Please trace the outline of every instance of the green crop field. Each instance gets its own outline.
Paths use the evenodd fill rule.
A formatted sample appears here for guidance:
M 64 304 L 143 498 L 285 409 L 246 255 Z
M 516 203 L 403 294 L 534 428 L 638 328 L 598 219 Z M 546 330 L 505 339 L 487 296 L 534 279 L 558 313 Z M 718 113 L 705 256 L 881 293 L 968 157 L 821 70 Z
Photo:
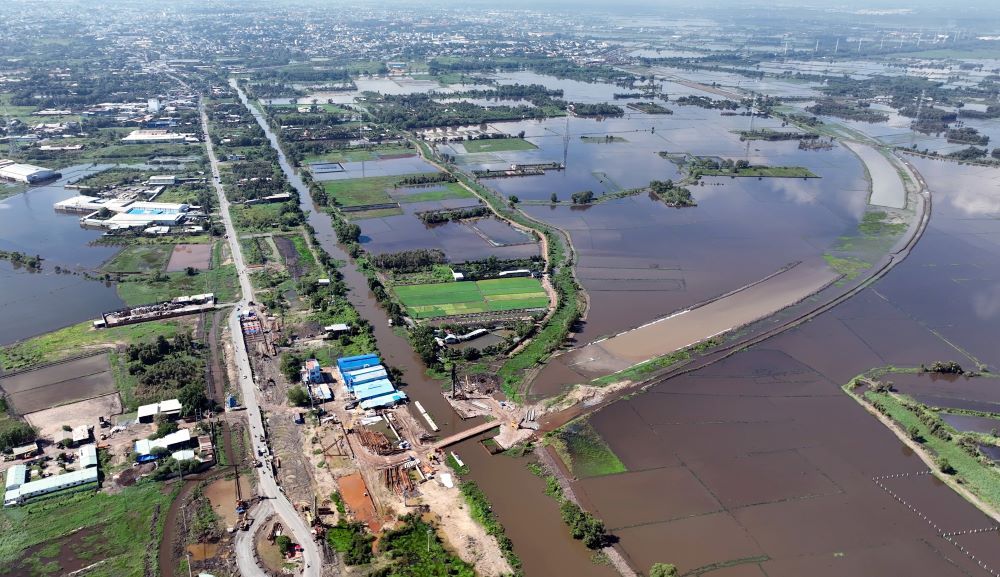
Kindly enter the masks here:
M 331 199 L 335 199 L 341 206 L 354 206 L 387 203 L 392 202 L 388 191 L 408 176 L 431 175 L 436 173 L 416 173 L 418 174 L 373 177 L 327 181 L 322 183 L 325 190 Z
M 106 272 L 127 273 L 142 273 L 160 271 L 165 267 L 173 249 L 174 244 L 161 244 L 157 245 L 131 246 L 125 248 L 101 268 Z
M 516 151 L 531 150 L 536 149 L 537 146 L 528 141 L 518 138 L 500 138 L 496 139 L 487 139 L 467 141 L 463 143 L 465 150 L 470 153 Z
M 400 203 L 410 203 L 434 201 L 439 201 L 448 199 L 469 198 L 474 198 L 475 195 L 458 183 L 443 183 L 443 190 L 432 190 L 417 192 L 411 192 L 407 194 L 397 194 L 392 196 Z M 437 188 L 440 186 L 433 186 L 432 188 Z
M 548 307 L 549 298 L 538 280 L 531 278 L 509 278 L 488 280 L 475 282 L 460 282 L 397 286 L 394 290 L 410 315 L 416 318 L 428 318 L 496 311 L 501 311 Z

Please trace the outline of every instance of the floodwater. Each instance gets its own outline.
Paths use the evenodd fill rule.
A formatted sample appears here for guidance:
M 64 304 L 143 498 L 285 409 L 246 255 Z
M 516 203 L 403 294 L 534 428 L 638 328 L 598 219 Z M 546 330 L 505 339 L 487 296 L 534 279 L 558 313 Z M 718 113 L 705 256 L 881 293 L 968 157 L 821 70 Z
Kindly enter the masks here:
M 436 168 L 417 155 L 392 158 L 385 158 L 361 162 L 339 162 L 344 171 L 336 172 L 323 172 L 314 174 L 313 179 L 319 182 L 382 176 L 391 176 L 422 173 L 439 172 Z
M 592 304 L 578 341 L 587 342 L 628 329 L 719 296 L 769 276 L 790 263 L 818 258 L 842 236 L 853 233 L 867 202 L 868 188 L 862 163 L 849 150 L 840 147 L 825 151 L 800 151 L 795 142 L 751 142 L 749 147 L 730 131 L 748 128 L 748 117 L 727 117 L 695 107 L 676 107 L 674 116 L 636 114 L 616 120 L 569 119 L 569 141 L 564 141 L 567 119 L 494 124 L 507 133 L 525 132 L 526 138 L 537 146 L 536 150 L 457 156 L 469 168 L 499 168 L 510 164 L 561 161 L 566 145 L 567 169 L 529 177 L 485 179 L 481 181 L 507 197 L 517 195 L 524 203 L 521 208 L 531 216 L 569 232 L 578 256 L 577 276 L 589 295 Z M 768 179 L 705 177 L 701 186 L 690 186 L 698 207 L 675 209 L 645 195 L 616 199 L 587 207 L 572 206 L 569 201 L 572 193 L 590 189 L 598 196 L 647 185 L 651 180 L 680 179 L 676 165 L 656 154 L 660 151 L 738 158 L 748 155 L 752 163 L 806 166 L 822 179 Z M 627 143 L 591 144 L 579 137 L 607 134 L 627 139 Z M 756 119 L 756 126 L 781 127 L 772 119 Z M 546 205 L 554 192 L 561 203 Z
M 894 167 L 881 153 L 870 146 L 854 142 L 846 142 L 848 147 L 862 158 L 869 172 L 872 182 L 872 190 L 869 203 L 873 205 L 902 209 L 906 206 L 906 190 Z
M 1000 358 L 995 336 L 995 314 L 988 300 L 970 298 L 968 291 L 986 291 L 1000 279 L 1000 225 L 994 203 L 1000 196 L 1000 185 L 982 178 L 982 169 L 919 160 L 916 165 L 934 192 L 934 212 L 927 232 L 905 262 L 859 295 L 806 323 L 710 366 L 654 385 L 649 391 L 612 404 L 591 416 L 591 422 L 630 472 L 575 483 L 621 541 L 619 545 L 638 571 L 660 560 L 677 564 L 683 573 L 715 563 L 733 563 L 769 575 L 987 575 L 975 560 L 994 559 L 996 536 L 964 539 L 965 553 L 941 537 L 939 533 L 989 528 L 994 523 L 926 472 L 927 466 L 903 447 L 895 436 L 839 389 L 856 374 L 881 366 L 913 367 L 939 360 L 955 360 L 968 367 L 975 365 L 959 348 L 993 368 Z M 889 377 L 901 392 L 964 403 L 996 404 L 1000 399 L 993 379 L 898 373 Z M 961 202 L 969 179 L 979 182 L 974 210 Z
M 530 238 L 519 234 L 507 224 L 492 218 L 478 219 L 473 222 L 467 221 L 426 224 L 417 217 L 416 213 L 431 210 L 477 206 L 475 199 L 452 199 L 450 200 L 400 204 L 404 214 L 353 221 L 362 229 L 361 242 L 366 250 L 374 254 L 382 254 L 417 249 L 438 249 L 443 251 L 450 262 L 456 263 L 484 259 L 492 255 L 507 259 L 530 257 L 540 255 L 539 245 Z M 480 223 L 488 232 L 476 233 Z M 499 243 L 490 242 L 499 238 Z
M 996 316 L 1000 315 L 1000 186 L 976 168 L 915 161 L 936 196 L 933 216 L 927 233 L 905 262 L 860 294 L 815 319 L 714 365 L 658 384 L 645 393 L 608 405 L 590 419 L 630 472 L 576 483 L 586 504 L 607 518 L 621 549 L 636 569 L 645 572 L 654 561 L 676 563 L 684 574 L 714 564 L 730 565 L 729 574 L 767 574 L 773 577 L 907 574 L 918 576 L 986 575 L 970 556 L 996 558 L 994 546 L 974 535 L 959 538 L 968 554 L 943 539 L 923 515 L 947 532 L 987 528 L 992 522 L 926 473 L 927 467 L 839 387 L 862 371 L 885 365 L 912 366 L 950 358 L 970 363 L 949 341 L 994 368 L 1000 356 L 995 337 Z M 578 252 L 584 286 L 600 286 L 600 280 L 648 282 L 651 271 L 679 271 L 651 279 L 661 284 L 653 291 L 620 290 L 615 281 L 590 292 L 595 306 L 588 321 L 590 334 L 630 327 L 763 278 L 791 261 L 821 254 L 837 236 L 854 229 L 866 202 L 867 189 L 860 163 L 846 149 L 801 153 L 784 143 L 751 143 L 752 155 L 809 167 L 825 178 L 818 181 L 718 181 L 695 189 L 698 209 L 672 210 L 639 196 L 585 208 L 530 206 L 533 215 L 567 224 Z M 471 440 L 457 448 L 490 498 L 529 574 L 611 575 L 611 568 L 590 563 L 587 549 L 569 538 L 553 500 L 543 495 L 543 483 L 510 456 L 490 457 Z M 426 406 L 446 434 L 469 427 L 451 411 L 404 340 L 388 328 L 384 312 L 373 303 L 363 277 L 352 267 L 343 268 L 352 302 L 373 326 L 386 362 L 404 369 L 408 394 Z M 538 199 L 575 192 L 577 184 L 597 182 L 596 169 L 624 188 L 677 174 L 652 148 L 632 164 L 607 160 L 540 177 L 494 181 L 502 193 Z M 738 128 L 748 120 L 690 108 L 657 122 L 656 138 L 684 115 L 703 120 L 679 125 L 664 149 L 738 157 L 746 145 L 709 129 L 713 123 Z M 539 149 L 510 156 L 557 161 L 562 155 L 561 121 L 505 124 L 505 131 L 525 130 Z M 309 215 L 322 245 L 336 258 L 348 260 L 336 246 L 328 217 Z M 589 124 L 591 129 L 625 127 L 633 118 Z M 306 191 L 292 174 L 306 209 L 312 209 Z M 622 265 L 644 273 L 612 276 Z M 652 133 L 634 133 L 630 139 L 653 138 Z M 904 497 L 901 504 L 883 486 Z M 587 145 L 604 152 L 615 147 Z M 554 186 L 570 180 L 572 189 Z
M 90 242 L 100 237 L 101 231 L 81 228 L 78 223 L 81 215 L 56 212 L 53 208 L 54 203 L 77 195 L 75 190 L 62 188 L 65 183 L 102 170 L 107 166 L 81 165 L 60 170 L 63 176 L 60 180 L 42 186 L 29 188 L 26 192 L 0 201 L 0 249 L 41 255 L 44 259 L 42 271 L 37 273 L 15 268 L 7 261 L 0 262 L 0 315 L 4 319 L 0 333 L 0 346 L 86 320 L 97 318 L 101 313 L 124 306 L 112 284 L 87 279 L 81 273 L 94 270 L 121 249 L 109 246 L 88 246 Z M 55 266 L 72 272 L 55 273 Z
M 961 432 L 969 432 L 969 431 L 989 434 L 994 431 L 1000 429 L 1000 420 L 991 418 L 971 415 L 942 413 L 938 413 L 943 421 Z
M 800 264 L 755 284 L 696 308 L 684 310 L 630 331 L 600 340 L 552 359 L 532 388 L 532 394 L 538 396 L 550 396 L 558 393 L 563 386 L 586 381 L 622 370 L 644 361 L 676 351 L 766 317 L 815 293 L 837 280 L 838 276 L 821 262 Z M 562 365 L 573 372 L 568 373 L 553 365 Z

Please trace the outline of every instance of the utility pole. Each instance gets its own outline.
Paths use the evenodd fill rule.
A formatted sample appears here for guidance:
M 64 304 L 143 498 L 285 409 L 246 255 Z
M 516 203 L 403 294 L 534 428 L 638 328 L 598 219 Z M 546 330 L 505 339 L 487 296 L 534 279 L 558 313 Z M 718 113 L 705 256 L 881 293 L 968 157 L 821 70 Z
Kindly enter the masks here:
M 186 505 L 181 507 L 181 512 L 182 520 L 184 527 L 185 542 L 187 540 L 188 532 L 186 522 Z M 190 552 L 185 545 L 185 550 L 187 561 L 189 577 L 193 577 L 192 573 L 191 566 Z
M 570 118 L 568 113 L 566 119 L 566 123 L 564 135 L 563 140 L 564 147 L 563 164 L 563 169 L 565 170 L 567 165 L 568 157 L 568 150 L 570 138 Z

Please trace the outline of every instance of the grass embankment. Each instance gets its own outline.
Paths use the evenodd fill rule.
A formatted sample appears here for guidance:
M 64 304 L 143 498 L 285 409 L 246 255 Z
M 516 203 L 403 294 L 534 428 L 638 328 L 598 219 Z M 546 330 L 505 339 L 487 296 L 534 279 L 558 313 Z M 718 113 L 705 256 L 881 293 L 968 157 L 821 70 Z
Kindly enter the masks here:
M 496 517 L 485 494 L 479 486 L 473 481 L 461 481 L 460 490 L 469 508 L 470 516 L 484 527 L 487 533 L 496 539 L 505 558 L 516 575 L 522 575 L 522 562 L 513 549 L 513 544 L 507 535 L 502 525 Z
M 968 446 L 975 447 L 978 436 L 974 434 L 961 434 L 941 420 L 935 411 L 903 395 L 865 391 L 862 396 L 870 405 L 890 418 L 899 428 L 934 454 L 940 468 L 945 463 L 953 469 L 951 473 L 958 482 L 965 486 L 975 495 L 994 508 L 1000 508 L 1000 474 L 991 460 L 977 453 L 973 454 L 961 444 L 963 439 L 970 439 Z M 852 382 L 844 390 L 860 401 L 858 395 L 851 390 Z
M 394 202 L 387 190 L 394 188 L 402 180 L 409 177 L 430 176 L 438 174 L 431 172 L 401 175 L 346 179 L 322 182 L 322 185 L 331 201 L 345 207 L 387 203 Z
M 494 311 L 504 311 L 548 307 L 549 300 L 540 282 L 532 278 L 510 278 L 468 282 L 456 282 L 398 286 L 394 288 L 399 299 L 412 316 L 419 319 Z
M 496 138 L 467 141 L 462 143 L 465 149 L 469 153 L 498 152 L 532 150 L 537 149 L 537 146 L 530 142 L 521 138 Z
M 609 544 L 610 539 L 603 522 L 592 514 L 583 510 L 578 504 L 566 496 L 558 478 L 554 475 L 549 473 L 541 466 L 535 463 L 529 463 L 528 467 L 531 472 L 545 480 L 546 484 L 545 494 L 556 500 L 560 507 L 560 512 L 562 519 L 569 529 L 572 537 L 582 541 L 589 549 L 601 549 Z
M 592 380 L 591 384 L 601 386 L 622 381 L 639 381 L 669 367 L 686 362 L 691 358 L 690 352 L 685 349 L 648 360 L 618 372 Z
M 546 435 L 546 442 L 551 445 L 567 467 L 578 478 L 593 477 L 626 472 L 626 467 L 599 434 L 586 419 L 579 419 L 568 424 L 553 432 Z
M 58 559 L 71 556 L 84 561 L 84 565 L 103 561 L 101 565 L 87 572 L 87 576 L 143 575 L 149 566 L 156 568 L 157 544 L 162 533 L 166 511 L 176 494 L 158 483 L 142 483 L 113 496 L 103 493 L 84 492 L 0 511 L 0 566 L 17 567 L 22 575 L 56 575 L 64 573 Z M 29 553 L 28 549 L 42 543 L 46 545 Z
M 595 144 L 614 143 L 625 143 L 629 142 L 626 138 L 614 135 L 609 135 L 605 136 L 581 136 L 580 139 L 583 143 Z
M 98 330 L 93 327 L 92 321 L 85 321 L 75 325 L 0 348 L 0 365 L 7 371 L 21 369 L 52 362 L 87 352 L 86 349 L 102 345 L 139 342 L 154 339 L 160 335 L 169 338 L 177 334 L 179 327 L 178 321 L 166 321 L 143 323 Z
M 803 167 L 779 166 L 751 166 L 747 168 L 732 169 L 722 168 L 715 169 L 709 168 L 696 168 L 692 170 L 692 176 L 696 174 L 703 176 L 757 177 L 782 178 L 820 178 L 807 168 Z

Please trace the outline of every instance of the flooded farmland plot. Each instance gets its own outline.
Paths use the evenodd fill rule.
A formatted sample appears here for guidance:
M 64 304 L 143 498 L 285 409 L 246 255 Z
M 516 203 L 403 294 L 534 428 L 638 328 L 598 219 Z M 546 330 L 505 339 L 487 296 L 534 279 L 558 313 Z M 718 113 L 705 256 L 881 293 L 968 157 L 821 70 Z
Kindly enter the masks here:
M 992 368 L 1000 359 L 995 340 L 995 318 L 1000 308 L 989 307 L 988 290 L 976 299 L 968 275 L 994 283 L 1000 270 L 997 254 L 1000 229 L 995 201 L 1000 190 L 997 184 L 971 198 L 962 183 L 982 168 L 916 161 L 934 195 L 935 209 L 927 232 L 908 258 L 887 276 L 844 303 L 808 322 L 708 367 L 658 383 L 647 391 L 613 403 L 588 419 L 629 472 L 577 481 L 580 492 L 620 539 L 619 545 L 636 568 L 664 561 L 677 564 L 682 573 L 733 565 L 745 574 L 792 575 L 883 575 L 887 574 L 984 575 L 995 569 L 995 523 L 928 472 L 928 467 L 885 426 L 839 389 L 855 375 L 882 366 L 913 367 L 951 359 L 975 369 L 969 354 Z M 994 379 L 895 373 L 889 377 L 899 392 L 984 411 L 1000 401 Z M 663 498 L 665 487 L 682 492 L 688 498 Z
M 462 262 L 487 258 L 492 255 L 505 259 L 530 257 L 540 254 L 538 243 L 503 222 L 492 218 L 426 224 L 416 215 L 420 212 L 478 206 L 476 199 L 464 199 L 418 202 L 400 204 L 403 214 L 356 220 L 363 233 L 361 241 L 366 250 L 374 255 L 417 249 L 441 249 L 451 262 Z
M 672 117 L 638 114 L 614 120 L 570 119 L 566 170 L 547 171 L 541 176 L 483 179 L 483 183 L 508 196 L 517 196 L 530 216 L 568 231 L 579 256 L 578 275 L 592 302 L 581 340 L 586 341 L 631 327 L 758 281 L 792 262 L 817 257 L 858 223 L 868 196 L 863 166 L 848 150 L 800 151 L 793 142 L 740 142 L 739 135 L 729 131 L 747 129 L 748 117 L 722 117 L 715 111 L 679 106 Z M 823 177 L 818 179 L 739 179 L 706 176 L 701 186 L 691 186 L 698 207 L 678 211 L 642 194 L 585 207 L 569 205 L 571 194 L 588 189 L 601 196 L 648 185 L 651 180 L 683 178 L 675 164 L 657 154 L 662 151 L 741 158 L 748 153 L 751 163 L 802 166 Z M 527 139 L 538 147 L 534 150 L 458 156 L 466 169 L 502 168 L 514 164 L 560 161 L 563 151 L 566 120 L 553 119 L 540 122 L 501 123 L 494 126 L 511 135 L 523 130 Z M 627 145 L 594 145 L 580 139 L 588 135 L 610 135 L 629 140 Z M 775 120 L 757 119 L 761 126 L 780 126 Z M 553 193 L 560 202 L 549 204 Z

